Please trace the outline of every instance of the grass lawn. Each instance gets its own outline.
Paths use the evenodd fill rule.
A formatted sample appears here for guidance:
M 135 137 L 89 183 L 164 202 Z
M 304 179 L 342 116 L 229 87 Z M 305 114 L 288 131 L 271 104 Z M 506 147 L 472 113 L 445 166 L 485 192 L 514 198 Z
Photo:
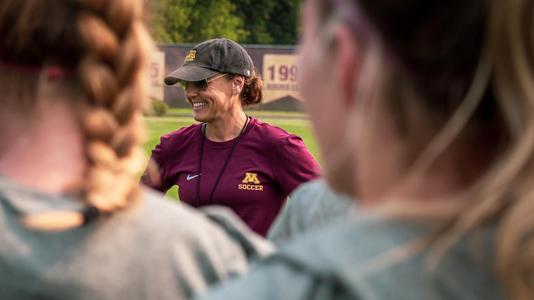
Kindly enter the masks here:
M 305 114 L 296 112 L 277 112 L 249 111 L 248 114 L 257 118 L 263 121 L 282 128 L 301 137 L 308 148 L 314 157 L 319 160 L 318 151 L 314 136 L 311 130 L 311 126 Z M 146 117 L 146 127 L 147 139 L 144 146 L 147 157 L 150 156 L 151 151 L 159 141 L 160 136 L 164 134 L 182 127 L 191 125 L 195 122 L 193 118 L 189 116 L 185 117 L 184 114 L 191 114 L 190 110 L 185 110 L 181 109 L 177 110 L 173 109 L 167 116 L 161 117 Z M 175 187 L 167 192 L 168 197 L 177 198 L 177 191 Z

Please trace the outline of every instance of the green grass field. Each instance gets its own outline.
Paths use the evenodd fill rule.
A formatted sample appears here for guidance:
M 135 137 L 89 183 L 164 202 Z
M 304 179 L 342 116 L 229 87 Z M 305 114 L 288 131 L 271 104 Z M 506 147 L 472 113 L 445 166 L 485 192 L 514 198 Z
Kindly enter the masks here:
M 249 111 L 248 114 L 257 118 L 263 121 L 282 128 L 301 137 L 308 148 L 314 157 L 319 160 L 319 155 L 315 139 L 311 130 L 310 123 L 305 114 L 296 112 L 277 112 Z M 190 110 L 178 109 L 172 109 L 166 116 L 160 117 L 145 117 L 147 138 L 144 146 L 147 157 L 150 156 L 151 150 L 158 144 L 160 136 L 171 131 L 193 124 L 195 121 L 191 116 Z M 167 192 L 167 196 L 177 199 L 177 191 L 175 187 Z

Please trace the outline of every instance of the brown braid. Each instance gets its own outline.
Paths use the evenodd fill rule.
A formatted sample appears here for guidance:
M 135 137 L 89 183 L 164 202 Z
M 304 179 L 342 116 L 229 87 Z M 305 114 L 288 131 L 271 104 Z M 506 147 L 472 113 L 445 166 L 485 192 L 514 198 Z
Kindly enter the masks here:
M 78 188 L 80 196 L 90 207 L 91 217 L 96 211 L 107 214 L 126 207 L 137 199 L 139 192 L 138 177 L 143 167 L 143 152 L 140 148 L 142 128 L 141 113 L 145 104 L 145 69 L 152 42 L 145 29 L 142 0 L 97 0 L 63 1 L 48 3 L 32 0 L 12 0 L 0 4 L 0 59 L 12 63 L 41 67 L 51 63 L 77 71 L 77 80 L 85 96 L 77 106 L 81 130 L 84 137 L 87 160 L 85 179 Z M 87 216 L 77 212 L 57 211 L 49 213 L 26 216 L 22 221 L 30 227 L 45 230 L 61 230 L 82 224 Z M 30 86 L 33 92 L 38 88 Z M 69 24 L 78 24 L 74 28 Z
M 126 207 L 128 203 L 137 198 L 138 186 L 136 176 L 140 172 L 140 168 L 132 167 L 136 161 L 142 161 L 139 149 L 141 128 L 138 117 L 143 107 L 144 93 L 142 89 L 144 80 L 142 70 L 146 64 L 147 45 L 150 45 L 150 39 L 147 35 L 142 19 L 142 1 L 121 0 L 117 1 L 86 0 L 82 2 L 87 10 L 79 16 L 78 29 L 82 35 L 82 39 L 88 50 L 82 60 L 79 71 L 80 80 L 88 98 L 83 126 L 86 136 L 88 164 L 87 179 L 85 190 L 86 200 L 100 211 L 109 212 Z

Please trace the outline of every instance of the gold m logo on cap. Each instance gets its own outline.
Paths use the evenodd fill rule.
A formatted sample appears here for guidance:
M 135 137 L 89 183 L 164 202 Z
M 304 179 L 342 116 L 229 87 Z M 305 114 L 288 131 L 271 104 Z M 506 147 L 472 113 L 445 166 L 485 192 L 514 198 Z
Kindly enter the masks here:
M 248 184 L 246 183 L 260 184 L 260 182 L 258 178 L 256 173 L 250 173 L 246 172 L 244 179 L 243 178 L 242 183 Z
M 196 50 L 190 50 L 186 57 L 185 56 L 185 60 L 186 62 L 190 61 L 193 61 L 195 59 L 196 55 Z

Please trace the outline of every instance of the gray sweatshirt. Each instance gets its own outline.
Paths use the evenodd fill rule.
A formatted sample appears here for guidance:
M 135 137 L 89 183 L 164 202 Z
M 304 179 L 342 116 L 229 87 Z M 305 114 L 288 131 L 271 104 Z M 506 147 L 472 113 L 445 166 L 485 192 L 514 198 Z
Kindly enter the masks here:
M 347 196 L 336 193 L 329 186 L 323 177 L 301 184 L 291 195 L 282 211 L 276 219 L 267 236 L 269 240 L 279 244 L 304 233 L 320 229 L 332 223 L 341 221 L 356 211 L 356 202 Z
M 103 217 L 82 227 L 59 232 L 46 232 L 31 230 L 20 224 L 20 217 L 26 214 L 60 209 L 81 210 L 83 205 L 67 196 L 52 196 L 32 191 L 0 177 L 0 299 L 184 299 L 203 291 L 210 285 L 247 271 L 248 260 L 255 256 L 261 256 L 271 252 L 272 248 L 246 228 L 241 222 L 232 218 L 228 212 L 212 208 L 210 214 L 214 220 L 224 226 L 218 226 L 206 216 L 185 206 L 177 205 L 152 192 L 144 191 L 142 200 L 131 208 L 114 213 L 111 217 Z
M 372 217 L 364 213 L 355 213 L 338 222 L 332 223 L 326 228 L 299 236 L 281 246 L 276 253 L 252 267 L 250 272 L 236 280 L 228 282 L 207 294 L 202 295 L 197 299 L 212 300 L 240 299 L 269 300 L 279 299 L 288 300 L 338 299 L 395 300 L 473 299 L 496 300 L 504 299 L 501 286 L 492 272 L 494 261 L 492 251 L 494 247 L 494 230 L 490 227 L 482 229 L 477 235 L 462 239 L 449 250 L 433 268 L 426 263 L 430 253 L 426 248 L 408 251 L 430 229 L 426 226 L 405 222 L 399 222 Z

